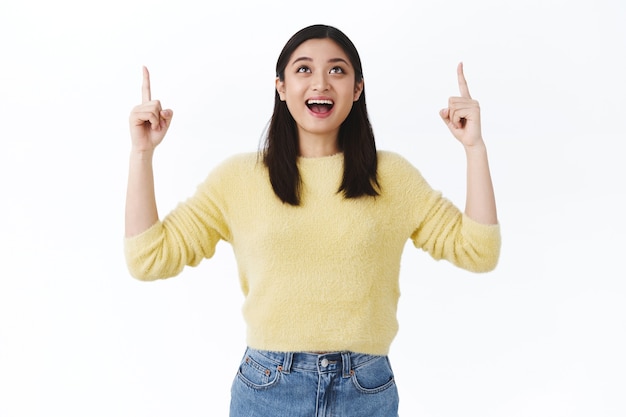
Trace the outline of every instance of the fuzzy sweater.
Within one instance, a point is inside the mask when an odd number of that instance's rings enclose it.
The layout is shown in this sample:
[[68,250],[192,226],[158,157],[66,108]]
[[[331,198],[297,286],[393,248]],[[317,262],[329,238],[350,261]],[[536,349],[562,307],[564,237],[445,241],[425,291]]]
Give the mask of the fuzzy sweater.
[[138,279],[151,280],[175,276],[187,265],[196,266],[200,261],[213,255],[218,242],[223,239],[232,246],[237,262],[241,289],[245,297],[243,312],[247,327],[247,343],[252,348],[275,351],[347,351],[382,355],[387,354],[398,327],[396,316],[399,291],[400,259],[408,239],[436,259],[445,259],[462,268],[477,272],[492,270],[497,265],[500,249],[500,229],[498,225],[482,225],[470,219],[438,192],[433,190],[413,166],[396,153],[379,151],[378,172],[381,196],[349,199],[337,192],[343,173],[343,154],[319,158],[299,158],[298,165],[303,183],[300,207],[283,204],[272,191],[267,170],[256,153],[241,154],[230,158],[213,170],[194,195],[140,235],[125,239],[125,253],[130,273]]

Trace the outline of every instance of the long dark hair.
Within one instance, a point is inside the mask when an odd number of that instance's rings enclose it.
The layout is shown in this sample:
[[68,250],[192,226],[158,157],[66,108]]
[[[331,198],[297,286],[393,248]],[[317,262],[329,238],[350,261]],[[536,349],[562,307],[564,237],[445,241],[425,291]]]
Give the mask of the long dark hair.
[[[367,112],[364,88],[358,100],[354,102],[351,111],[340,127],[338,138],[339,149],[344,152],[344,166],[343,179],[337,192],[343,192],[345,198],[356,198],[364,196],[376,196],[380,187],[377,180],[377,156],[373,130]],[[297,159],[299,150],[297,125],[285,104],[276,90],[273,114],[268,128],[263,151],[263,162],[268,168],[270,181],[275,193],[283,202],[296,206],[300,204],[301,180],[297,165]],[[345,34],[335,27],[324,25],[313,25],[302,29],[293,35],[285,45],[278,58],[276,66],[276,76],[284,82],[285,69],[292,54],[299,45],[310,39],[331,39],[339,45],[347,55],[355,71],[355,85],[363,80],[363,72],[360,58],[355,46]]]

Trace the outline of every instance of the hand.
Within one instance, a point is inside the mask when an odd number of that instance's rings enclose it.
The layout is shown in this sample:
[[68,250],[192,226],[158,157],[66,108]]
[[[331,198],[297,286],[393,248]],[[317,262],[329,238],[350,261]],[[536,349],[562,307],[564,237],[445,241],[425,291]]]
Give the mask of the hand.
[[457,70],[458,81],[460,93],[460,97],[450,97],[448,101],[448,108],[440,110],[440,116],[456,139],[460,141],[466,148],[483,143],[482,140],[479,103],[471,98],[466,80],[463,71],[463,64],[459,63]]
[[173,111],[169,109],[163,110],[159,101],[151,99],[151,93],[149,73],[147,68],[143,66],[142,103],[134,108],[131,112],[129,120],[131,137],[133,150],[140,152],[150,151],[151,152],[161,143],[170,125],[173,115]]

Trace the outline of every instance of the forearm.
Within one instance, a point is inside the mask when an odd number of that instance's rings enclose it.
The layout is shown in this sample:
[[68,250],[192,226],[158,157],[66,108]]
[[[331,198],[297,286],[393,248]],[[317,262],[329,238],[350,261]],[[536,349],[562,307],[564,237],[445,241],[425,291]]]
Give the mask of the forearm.
[[145,231],[158,221],[158,214],[155,195],[152,156],[152,152],[136,152],[132,151],[130,156],[125,215],[125,236],[129,237],[137,235]]
[[467,185],[465,214],[469,217],[477,222],[485,224],[498,224],[494,191],[488,161],[486,146],[482,142],[473,146],[465,147],[467,160]]

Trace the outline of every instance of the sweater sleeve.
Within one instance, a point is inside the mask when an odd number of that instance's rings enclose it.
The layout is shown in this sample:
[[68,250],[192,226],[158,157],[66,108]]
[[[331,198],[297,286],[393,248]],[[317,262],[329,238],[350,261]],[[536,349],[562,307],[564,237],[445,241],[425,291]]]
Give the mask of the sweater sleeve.
[[407,211],[412,214],[406,217],[412,222],[411,240],[416,247],[425,250],[436,260],[444,259],[461,268],[474,272],[487,272],[493,270],[496,266],[499,258],[501,242],[500,225],[492,225],[480,224],[467,216],[439,192],[433,189],[422,176],[420,172],[407,161],[398,156],[394,162],[394,173],[397,183],[402,185]]
[[229,239],[230,234],[224,211],[224,205],[221,191],[226,180],[222,174],[224,170],[219,167],[208,176],[206,181],[199,186],[195,194],[185,202],[181,203],[162,220],[157,222],[147,230],[136,236],[125,238],[124,243],[125,257],[129,271],[134,278],[147,281],[171,277],[179,274],[185,266],[197,266],[202,259],[212,257],[219,241]]
[[424,221],[411,237],[415,246],[424,249],[436,260],[445,259],[459,267],[474,272],[487,272],[495,269],[499,258],[501,242],[500,225],[489,225],[478,223],[459,211],[456,207],[442,198],[442,201],[430,210],[431,214]]

